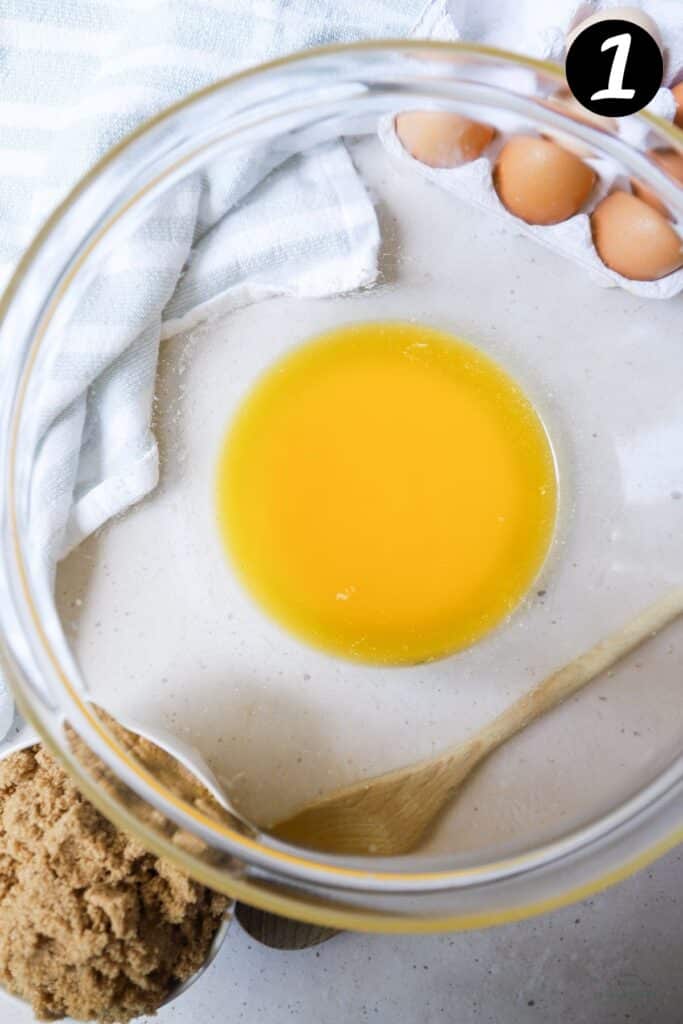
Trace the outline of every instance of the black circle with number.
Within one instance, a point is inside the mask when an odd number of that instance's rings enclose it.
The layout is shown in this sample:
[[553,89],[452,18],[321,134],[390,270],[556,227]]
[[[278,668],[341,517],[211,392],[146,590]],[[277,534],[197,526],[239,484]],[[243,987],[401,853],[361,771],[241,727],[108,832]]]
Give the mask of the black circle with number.
[[650,102],[662,84],[663,76],[663,58],[657,42],[649,32],[639,25],[623,19],[609,18],[589,25],[578,34],[571,44],[566,57],[565,68],[568,85],[576,99],[592,113],[613,117],[625,116],[637,112]]

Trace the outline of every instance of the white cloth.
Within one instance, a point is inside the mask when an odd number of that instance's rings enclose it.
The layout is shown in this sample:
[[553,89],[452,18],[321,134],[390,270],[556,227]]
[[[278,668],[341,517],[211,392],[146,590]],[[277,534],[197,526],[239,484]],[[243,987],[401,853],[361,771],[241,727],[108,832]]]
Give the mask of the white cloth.
[[617,7],[639,8],[648,14],[659,27],[665,47],[665,80],[676,82],[683,71],[683,19],[680,0],[481,0],[477,3],[472,0],[450,0],[449,7],[455,26],[461,37],[541,59],[548,59],[562,63],[567,33],[579,22],[596,11]]
[[[379,233],[374,210],[341,143],[333,143],[276,167],[247,158],[239,165],[219,162],[200,178],[192,178],[163,199],[94,284],[75,315],[69,341],[55,365],[38,412],[43,438],[34,481],[32,544],[49,566],[114,514],[132,505],[157,484],[158,456],[150,422],[159,341],[219,306],[223,311],[273,294],[323,296],[359,287],[375,280]],[[598,4],[559,0],[444,0],[161,0],[0,0],[0,286],[5,284],[19,256],[50,209],[99,156],[146,117],[221,76],[289,52],[318,44],[379,37],[468,38],[534,55],[560,58],[567,27]],[[678,78],[683,67],[683,31],[678,0],[647,0],[642,5],[657,19],[667,42],[667,80]],[[11,717],[11,704],[0,684],[0,737]]]
[[[375,280],[380,236],[374,209],[341,142],[332,142],[282,164],[254,155],[219,161],[175,188],[151,209],[145,223],[117,251],[74,314],[69,333],[39,395],[35,412],[40,443],[31,494],[30,547],[51,574],[57,560],[105,521],[147,494],[158,481],[158,452],[150,427],[159,339],[188,324],[188,317],[205,314],[217,299],[225,310],[275,293],[316,297],[352,290]],[[4,287],[20,254],[50,210],[104,152],[148,116],[220,77],[312,45],[384,37],[454,38],[443,0],[175,0],[0,0],[0,285]],[[11,704],[3,685],[0,689],[0,737],[11,719]]]

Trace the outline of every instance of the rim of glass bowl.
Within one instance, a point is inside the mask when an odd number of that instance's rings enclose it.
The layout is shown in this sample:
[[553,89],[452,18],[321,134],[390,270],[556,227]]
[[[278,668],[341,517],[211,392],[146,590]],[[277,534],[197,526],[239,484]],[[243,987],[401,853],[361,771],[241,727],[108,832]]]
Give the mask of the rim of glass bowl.
[[[410,72],[389,66],[392,59],[409,61],[423,55],[533,70],[559,86],[566,82],[560,66],[480,45],[388,40],[308,50],[223,79],[160,112],[107,153],[54,211],[24,255],[0,302],[0,352],[5,376],[0,437],[5,488],[2,511],[2,557],[6,594],[0,610],[2,659],[21,710],[90,799],[113,821],[204,883],[275,912],[299,916],[318,923],[366,929],[421,930],[449,927],[477,927],[525,915],[580,897],[627,874],[682,839],[683,759],[676,761],[644,789],[602,817],[538,848],[490,863],[448,868],[428,858],[403,857],[391,862],[334,857],[292,848],[262,834],[253,838],[218,823],[178,799],[128,755],[89,708],[77,669],[60,658],[42,625],[49,619],[54,628],[57,614],[33,585],[25,556],[22,529],[27,474],[18,472],[20,426],[29,377],[48,326],[81,266],[131,209],[190,172],[221,140],[282,119],[294,100],[313,111],[316,93],[307,79],[306,91],[288,99],[288,90],[299,71],[311,73],[321,88],[364,81],[392,96],[393,110],[398,94],[408,102],[462,100],[527,114],[532,122],[557,128],[615,156],[634,175],[660,192],[683,223],[683,192],[639,151],[588,124],[574,121],[531,98],[495,86],[454,78],[452,61],[411,62]],[[573,861],[609,848],[619,848],[606,873],[566,892],[566,884],[554,884],[559,895],[493,912],[419,916],[402,917],[400,897],[513,883],[540,871],[560,873]],[[94,783],[64,742],[61,726],[67,719],[121,781],[174,822],[240,862],[243,874],[215,869],[160,836]],[[216,135],[183,130],[183,117],[219,98],[232,106],[235,125]],[[329,893],[393,894],[397,901],[389,910],[320,906]],[[644,111],[640,116],[664,143],[683,152],[683,131]],[[301,887],[294,898],[266,888],[275,881]],[[47,680],[49,693],[59,695],[58,708],[48,707],[39,679]],[[248,95],[254,84],[269,85],[267,99]],[[654,842],[652,817],[659,819],[659,834]],[[163,153],[163,168],[155,166]]]

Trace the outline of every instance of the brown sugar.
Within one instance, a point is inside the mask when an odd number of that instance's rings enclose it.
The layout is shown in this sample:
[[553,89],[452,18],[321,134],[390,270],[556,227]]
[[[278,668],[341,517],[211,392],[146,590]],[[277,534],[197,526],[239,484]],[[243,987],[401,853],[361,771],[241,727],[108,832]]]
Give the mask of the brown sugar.
[[40,745],[14,754],[0,763],[0,984],[30,1003],[39,1020],[57,1020],[69,1015],[78,1020],[126,1022],[139,1015],[153,1013],[176,987],[202,966],[227,906],[227,899],[187,878],[173,866],[151,854],[111,824],[83,798],[64,772]]

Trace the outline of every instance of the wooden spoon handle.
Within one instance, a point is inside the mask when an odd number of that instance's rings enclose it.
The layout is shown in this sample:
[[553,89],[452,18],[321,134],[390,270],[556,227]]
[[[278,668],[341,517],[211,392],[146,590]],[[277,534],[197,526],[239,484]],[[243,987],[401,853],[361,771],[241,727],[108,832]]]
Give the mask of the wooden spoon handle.
[[484,744],[479,756],[483,757],[536,719],[572,696],[597,676],[610,668],[618,661],[683,613],[683,588],[677,588],[646,609],[629,623],[539,683],[530,691],[519,698],[488,725],[477,737]]

